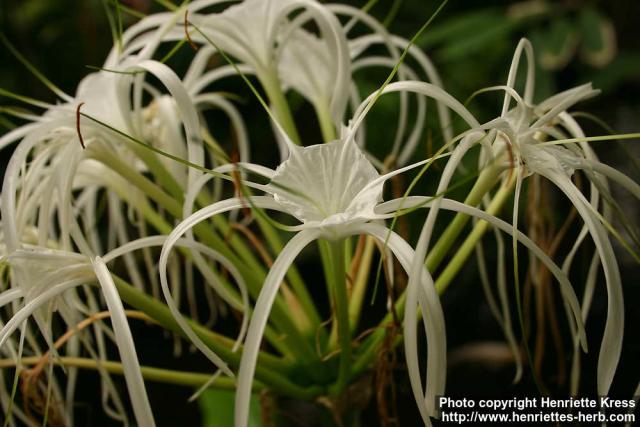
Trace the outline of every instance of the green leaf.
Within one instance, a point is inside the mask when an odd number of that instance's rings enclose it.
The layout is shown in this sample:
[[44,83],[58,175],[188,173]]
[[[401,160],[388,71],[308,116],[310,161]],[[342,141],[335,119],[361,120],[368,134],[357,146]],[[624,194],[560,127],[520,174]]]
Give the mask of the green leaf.
[[594,86],[606,92],[610,92],[618,86],[624,83],[629,79],[637,76],[640,68],[640,54],[633,52],[621,52],[604,70],[595,70],[586,76],[587,79],[593,82]]
[[[201,394],[198,400],[201,412],[203,427],[228,427],[234,425],[234,409],[235,391],[214,389],[208,389]],[[258,396],[253,393],[250,404],[250,414],[248,427],[262,427],[261,416],[261,410]]]
[[424,33],[416,44],[423,48],[430,47],[444,42],[448,44],[464,40],[469,38],[469,34],[473,34],[480,29],[492,27],[499,24],[505,20],[504,16],[496,9],[485,9],[469,13],[453,18],[451,18],[442,23],[435,25],[428,31]]
[[51,2],[36,0],[26,0],[21,2],[19,10],[19,13],[12,14],[11,18],[16,28],[36,28],[38,23],[46,22],[47,16],[51,16],[55,11],[55,3]]
[[610,63],[616,53],[616,42],[615,31],[613,26],[609,19],[601,15],[598,11],[591,7],[587,7],[581,10],[579,17],[579,21],[582,39],[581,55],[586,62],[595,67],[601,67]]
[[15,128],[16,126],[15,124],[8,119],[2,115],[0,115],[0,125],[8,130],[11,130]]
[[[500,43],[504,40],[509,38],[512,31],[518,24],[518,21],[510,21],[502,17],[499,21],[493,24],[486,24],[478,28],[469,28],[464,38],[458,40],[454,40],[449,43],[441,50],[437,54],[438,59],[445,61],[452,61],[464,59],[471,55],[486,51],[486,49],[492,49],[494,44]],[[473,33],[472,37],[468,36]]]

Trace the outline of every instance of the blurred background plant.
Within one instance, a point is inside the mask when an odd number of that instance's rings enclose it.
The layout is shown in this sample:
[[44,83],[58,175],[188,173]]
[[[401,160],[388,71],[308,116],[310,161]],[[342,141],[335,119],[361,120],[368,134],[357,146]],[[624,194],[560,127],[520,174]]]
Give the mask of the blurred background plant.
[[[529,38],[536,49],[536,101],[561,90],[591,81],[603,94],[578,106],[595,117],[585,115],[584,126],[594,134],[608,133],[607,125],[619,133],[637,130],[640,116],[640,2],[573,0],[543,1],[453,0],[416,44],[432,58],[444,81],[445,88],[458,99],[467,99],[476,89],[504,82],[513,50],[521,36]],[[0,6],[0,31],[45,75],[68,93],[74,93],[78,82],[91,71],[85,66],[100,65],[114,42],[114,1],[96,0],[3,0]],[[512,385],[513,361],[499,331],[484,300],[474,267],[464,270],[443,298],[450,352],[448,395],[510,396],[535,392],[530,378]],[[217,415],[231,404],[232,392],[218,391],[203,395],[198,406],[185,402],[192,391],[155,383],[150,389],[150,398],[160,425],[231,425]],[[556,336],[561,328],[553,318],[542,315],[533,295],[524,301],[532,327],[535,368],[551,390],[566,390],[570,355],[564,354]],[[387,0],[374,2],[370,12],[395,33],[410,38],[435,6],[420,0]],[[628,398],[640,377],[639,367],[632,364],[640,355],[640,311],[629,309],[623,354],[613,394]],[[0,86],[23,95],[49,102],[55,98],[51,92],[23,68],[7,49],[0,49]],[[600,158],[638,181],[640,152],[637,141],[617,141],[593,146]],[[172,359],[171,346],[157,345],[168,340],[159,332],[145,329],[145,334],[136,334],[136,342],[145,364],[165,367]],[[112,425],[91,399],[97,380],[86,374],[81,380],[78,420],[87,419],[86,425]],[[139,16],[165,10],[167,0],[122,0],[119,6],[124,28],[137,21]],[[536,228],[539,236],[561,228],[569,209],[546,212],[542,218],[525,215],[525,227]],[[592,347],[597,349],[606,313],[606,298],[597,292],[589,325]],[[290,424],[327,415],[314,408],[301,408],[283,399],[277,405]],[[371,120],[368,144],[374,153],[393,137],[394,130],[384,126],[384,121]],[[267,125],[262,109],[254,102],[239,106],[251,133]],[[481,96],[468,106],[477,116],[488,120],[500,101],[499,97]],[[625,282],[634,284],[640,275],[637,263],[618,247],[620,265]],[[614,196],[637,228],[640,208],[635,200],[613,187]],[[394,404],[401,408],[401,426],[410,425],[420,418],[410,399],[396,398]],[[386,73],[373,71],[358,75],[364,87],[373,90],[379,86]],[[308,145],[322,141],[314,121],[299,130]],[[252,157],[272,162],[277,158],[273,144],[260,149],[252,146]],[[209,367],[200,355],[183,354],[181,360],[193,370]],[[397,100],[383,98],[372,114],[384,115],[395,110]],[[194,53],[184,48],[172,58],[172,67],[183,68]],[[0,109],[1,134],[21,123]],[[406,376],[397,375],[397,396],[411,396]],[[378,419],[375,399],[361,398],[368,402],[366,425]],[[629,306],[640,299],[640,288],[627,286],[624,297]],[[274,397],[264,394],[253,405],[255,411],[271,408]],[[595,371],[597,351],[584,357],[584,369]],[[252,96],[241,82],[234,82],[234,92]],[[427,137],[418,151],[422,153],[434,152]],[[541,186],[545,199],[559,199],[558,194]],[[433,190],[438,181],[427,178],[420,186]],[[595,376],[583,378],[585,388],[594,389]],[[313,115],[298,101],[301,117]],[[541,238],[538,243],[551,249],[555,242]],[[553,307],[553,294],[538,296]],[[489,265],[494,264],[495,251],[487,251]],[[366,1],[341,1],[362,8]],[[582,253],[585,277],[589,253]],[[2,157],[2,171],[10,154],[7,149]],[[540,318],[550,319],[541,329]],[[12,103],[3,99],[2,108]],[[469,189],[459,188],[460,195]]]

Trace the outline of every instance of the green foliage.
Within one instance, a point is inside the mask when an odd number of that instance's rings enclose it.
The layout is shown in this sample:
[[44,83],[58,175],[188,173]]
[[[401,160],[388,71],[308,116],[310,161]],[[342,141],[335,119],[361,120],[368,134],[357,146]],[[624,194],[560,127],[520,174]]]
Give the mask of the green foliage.
[[[202,419],[202,427],[227,427],[233,425],[234,409],[234,401],[235,391],[226,390],[208,389],[202,393],[198,399],[198,404],[200,408]],[[248,427],[263,427],[261,421],[261,410],[258,396],[254,394],[252,397],[250,407],[250,419]]]

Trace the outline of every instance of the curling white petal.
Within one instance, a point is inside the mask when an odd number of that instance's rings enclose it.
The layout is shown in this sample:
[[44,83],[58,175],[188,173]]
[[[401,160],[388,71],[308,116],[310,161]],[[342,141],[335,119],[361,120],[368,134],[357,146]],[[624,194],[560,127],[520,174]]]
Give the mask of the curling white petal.
[[[430,425],[429,416],[434,416],[436,405],[435,400],[437,396],[444,394],[446,374],[446,338],[443,312],[431,276],[423,266],[420,279],[414,286],[409,285],[407,299],[405,307],[405,347],[410,380],[415,398],[425,424]],[[401,237],[380,225],[371,223],[361,225],[353,229],[354,234],[360,233],[373,235],[379,240],[385,242],[389,248],[396,256],[407,273],[411,270],[414,257],[414,251]],[[416,329],[416,308],[418,301],[422,309],[428,343],[427,366],[427,381],[426,394],[423,398],[420,370],[418,364]]]
[[[173,298],[167,277],[167,264],[172,248],[184,233],[200,222],[215,215],[232,210],[242,208],[247,202],[239,199],[229,199],[211,205],[201,209],[188,217],[179,224],[167,238],[163,246],[159,262],[159,271],[161,282],[162,291],[168,306],[177,323],[192,343],[213,363],[223,371],[226,375],[233,376],[233,372],[228,367],[224,361],[202,342],[185,320]],[[280,210],[279,206],[271,197],[252,197],[251,202],[255,205],[262,208]]]
[[[524,99],[526,103],[530,104],[532,102],[535,79],[535,59],[532,46],[528,40],[523,38],[518,44],[514,53],[507,80],[507,87],[512,88],[515,86],[518,67],[520,63],[520,59],[523,51],[525,52],[527,63],[527,74],[526,78]],[[510,100],[509,96],[514,96],[508,91],[506,91],[501,116],[505,116],[508,110]]]
[[23,296],[23,294],[22,290],[18,288],[13,288],[15,289],[10,289],[2,292],[1,294],[0,292],[0,308]]
[[40,307],[51,299],[72,288],[87,282],[85,279],[77,279],[55,285],[40,294],[32,299],[27,303],[16,313],[9,320],[0,331],[0,348],[4,345],[9,336],[18,328],[20,324],[35,312]]
[[[474,116],[458,101],[442,88],[431,83],[408,81],[389,83],[383,90],[382,94],[400,91],[415,92],[432,98],[456,112],[472,129],[480,126],[480,124]],[[350,133],[348,139],[352,138],[362,122],[371,107],[371,102],[377,95],[377,91],[365,99],[357,109],[354,115],[353,122],[350,127]]]
[[[176,104],[177,109],[181,113],[185,128],[187,139],[188,160],[194,164],[203,165],[204,159],[204,155],[202,143],[202,139],[200,135],[200,125],[197,111],[191,98],[179,78],[169,67],[162,63],[150,60],[145,60],[128,69],[141,68],[151,73],[161,81],[167,88],[171,94]],[[191,167],[189,170],[189,185],[201,174]]]
[[[586,351],[586,336],[580,312],[580,307],[574,291],[566,275],[549,256],[530,239],[518,230],[517,235],[518,241],[533,253],[549,270],[554,276],[560,285],[561,294],[570,308],[570,312],[569,321],[574,323],[584,350]],[[441,201],[441,208],[466,214],[483,220],[510,235],[514,234],[512,225],[479,209],[454,200],[443,198]],[[384,203],[375,210],[381,214],[379,218],[389,218],[394,216],[394,213],[384,215],[388,212],[394,212],[401,207],[405,209],[419,206],[423,207],[428,206],[433,202],[433,198],[415,196],[402,199],[397,199]]]
[[[220,286],[217,280],[207,278],[207,283],[229,304],[243,313],[240,331],[234,345],[235,349],[244,337],[248,326],[249,300],[247,289],[244,279],[238,270],[229,260],[213,249],[203,244],[188,238],[180,238],[175,242],[175,246],[182,247],[197,251],[220,263],[231,275],[236,282],[240,290],[241,298],[241,302],[228,292],[226,288]],[[167,240],[168,236],[150,236],[131,241],[115,249],[104,256],[103,261],[108,262],[121,256],[126,253],[155,246],[163,246]],[[205,271],[201,271],[203,275],[206,275]]]
[[598,387],[598,394],[604,396],[608,394],[621,353],[624,324],[624,306],[620,273],[618,267],[616,257],[605,229],[589,207],[589,203],[566,175],[562,175],[556,171],[540,170],[538,173],[550,180],[568,197],[582,218],[588,228],[597,250],[604,270],[608,294],[606,323],[599,354],[597,379]]
[[320,230],[307,230],[299,233],[292,238],[281,251],[270,270],[265,280],[261,291],[255,305],[243,351],[239,369],[235,402],[235,417],[234,426],[239,427],[246,427],[248,423],[251,388],[255,371],[260,344],[270,311],[282,281],[286,273],[296,257],[309,243],[320,236]]

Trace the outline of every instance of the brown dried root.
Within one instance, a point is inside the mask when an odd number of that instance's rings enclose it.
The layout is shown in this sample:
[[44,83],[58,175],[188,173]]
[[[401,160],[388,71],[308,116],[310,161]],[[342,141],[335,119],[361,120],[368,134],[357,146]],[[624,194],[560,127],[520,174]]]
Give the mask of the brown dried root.
[[[51,357],[51,349],[41,356],[38,362],[31,369],[26,369],[20,373],[20,386],[23,399],[23,408],[26,414],[35,421],[37,419],[46,415],[47,420],[47,424],[56,427],[65,425],[63,416],[56,410],[59,406],[58,402],[52,396],[48,385],[46,379],[42,379],[42,374]],[[109,311],[103,311],[95,314],[85,319],[69,330],[56,340],[53,347],[56,350],[60,349],[69,339],[82,330],[96,322],[112,316]],[[129,318],[133,318],[143,320],[149,322],[154,322],[151,318],[142,312],[130,310],[125,310],[125,315]],[[33,415],[34,412],[38,414],[38,418]]]

